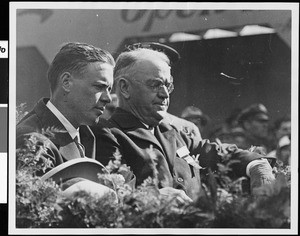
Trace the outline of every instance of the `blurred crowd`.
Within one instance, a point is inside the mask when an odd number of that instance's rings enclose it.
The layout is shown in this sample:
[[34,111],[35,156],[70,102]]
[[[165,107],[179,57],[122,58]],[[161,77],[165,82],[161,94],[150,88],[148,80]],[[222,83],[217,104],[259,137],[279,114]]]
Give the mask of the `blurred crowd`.
[[290,115],[285,115],[277,119],[273,122],[271,122],[271,117],[266,107],[260,103],[256,103],[242,109],[238,108],[234,109],[229,116],[225,118],[223,123],[209,133],[208,137],[205,137],[212,141],[216,141],[224,143],[231,143],[235,144],[242,149],[249,149],[254,146],[259,148],[263,154],[273,158],[274,162],[276,161],[277,164],[285,166],[290,165],[291,145],[291,119]]

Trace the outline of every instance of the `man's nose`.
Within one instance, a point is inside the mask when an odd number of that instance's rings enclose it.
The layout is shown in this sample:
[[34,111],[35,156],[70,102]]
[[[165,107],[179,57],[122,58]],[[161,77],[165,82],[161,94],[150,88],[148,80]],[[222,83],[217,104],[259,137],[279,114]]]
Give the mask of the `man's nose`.
[[161,87],[160,88],[158,94],[159,96],[165,98],[169,98],[170,94],[169,95],[168,88],[164,85]]
[[110,92],[108,91],[106,91],[102,93],[100,101],[101,100],[103,102],[108,103],[112,102],[112,98]]

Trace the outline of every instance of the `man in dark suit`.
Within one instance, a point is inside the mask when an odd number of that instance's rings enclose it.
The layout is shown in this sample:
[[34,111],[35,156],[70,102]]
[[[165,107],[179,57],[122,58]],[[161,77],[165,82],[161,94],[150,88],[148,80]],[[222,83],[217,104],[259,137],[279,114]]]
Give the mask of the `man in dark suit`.
[[195,140],[183,130],[177,129],[169,123],[164,121],[169,104],[170,94],[174,89],[170,63],[176,59],[177,52],[167,46],[154,43],[134,45],[131,50],[121,53],[118,58],[114,70],[114,82],[119,101],[119,106],[109,120],[110,131],[113,135],[96,126],[92,128],[97,140],[97,159],[105,164],[115,155],[121,155],[123,161],[131,167],[136,177],[137,186],[149,177],[158,177],[160,191],[164,194],[185,194],[192,199],[196,199],[201,192],[201,181],[199,171],[200,167],[194,157],[200,154],[199,160],[201,165],[216,168],[217,162],[221,161],[223,156],[227,152],[231,152],[234,158],[241,162],[233,168],[238,176],[247,175],[251,178],[252,187],[268,183],[274,179],[270,165],[260,154],[241,150],[233,146],[220,146],[207,140]]
[[[51,98],[42,98],[36,105],[17,125],[17,148],[24,148],[27,140],[34,136],[37,145],[42,145],[45,149],[42,155],[50,166],[45,172],[49,171],[52,168],[73,159],[87,157],[95,160],[95,138],[88,125],[92,125],[98,122],[100,116],[103,112],[106,104],[111,102],[110,92],[113,84],[113,69],[115,62],[110,53],[94,46],[83,43],[66,43],[56,55],[49,68],[48,73],[48,79],[50,84]],[[104,166],[99,163],[99,167]]]

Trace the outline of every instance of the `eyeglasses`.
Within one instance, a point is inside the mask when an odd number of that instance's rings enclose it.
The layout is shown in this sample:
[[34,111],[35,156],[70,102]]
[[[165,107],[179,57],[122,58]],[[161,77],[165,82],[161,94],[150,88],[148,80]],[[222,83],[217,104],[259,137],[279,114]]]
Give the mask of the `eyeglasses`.
[[[166,82],[168,81],[163,82],[160,80],[154,79],[150,80],[152,79],[148,80],[144,83],[142,81],[136,80],[134,81],[139,82],[144,84],[148,87],[154,92],[156,93],[160,91],[163,87],[166,87],[169,94],[171,94],[174,90],[174,86],[173,82]],[[173,81],[173,77],[171,75],[171,81]]]
[[124,52],[136,50],[140,48],[144,48],[149,49],[156,51],[162,52],[168,56],[170,60],[171,63],[173,64],[179,60],[180,58],[180,56],[178,52],[174,49],[166,45],[154,42],[144,42],[142,43],[135,43],[130,45],[126,45],[125,48]]

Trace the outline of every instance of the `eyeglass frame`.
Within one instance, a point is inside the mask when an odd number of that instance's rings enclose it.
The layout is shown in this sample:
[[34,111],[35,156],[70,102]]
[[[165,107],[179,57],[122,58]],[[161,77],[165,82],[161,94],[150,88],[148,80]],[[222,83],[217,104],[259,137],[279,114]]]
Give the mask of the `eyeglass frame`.
[[[174,91],[173,77],[171,75],[171,82],[169,82],[165,81],[164,84],[161,80],[157,79],[150,79],[145,82],[138,80],[133,79],[135,80],[133,81],[139,82],[145,85],[149,88],[154,92],[157,93],[159,92],[161,88],[166,87],[169,95],[170,94]],[[153,83],[155,83],[156,82],[161,84],[154,86]],[[152,84],[146,84],[151,80],[152,80]]]

